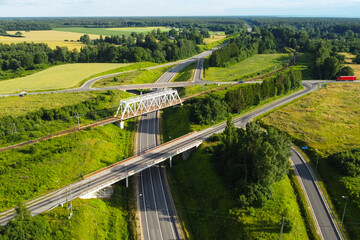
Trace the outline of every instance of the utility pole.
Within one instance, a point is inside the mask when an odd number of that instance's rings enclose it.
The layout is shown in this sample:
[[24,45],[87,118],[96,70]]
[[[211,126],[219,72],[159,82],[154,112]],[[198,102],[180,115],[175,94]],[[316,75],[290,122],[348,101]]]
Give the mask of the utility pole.
[[343,222],[345,214],[347,203],[348,198],[344,196],[341,197],[346,200],[345,204],[342,218],[341,223],[341,228],[343,226]]
[[[71,188],[70,188],[69,192],[66,192],[66,196],[67,208],[67,214],[69,220],[71,218],[73,214],[72,203]],[[69,199],[70,197],[70,201]]]
[[283,216],[282,221],[281,227],[279,240],[282,240],[283,229],[285,224],[284,223],[285,216],[284,218]]
[[78,130],[80,130],[80,124],[79,113],[77,111],[77,116],[78,126]]
[[17,133],[16,127],[16,123],[14,121],[12,129],[12,134]]

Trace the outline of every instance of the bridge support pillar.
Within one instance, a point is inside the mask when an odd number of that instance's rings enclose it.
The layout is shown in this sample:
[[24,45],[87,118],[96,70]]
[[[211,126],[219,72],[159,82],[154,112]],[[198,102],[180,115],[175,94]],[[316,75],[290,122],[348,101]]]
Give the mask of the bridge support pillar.
[[124,129],[124,121],[119,121],[119,125],[120,129]]
[[170,164],[170,168],[172,168],[172,157],[170,157],[169,160]]
[[126,178],[126,187],[127,189],[129,184],[128,179],[128,175]]
[[140,89],[140,95],[143,95],[143,89]]

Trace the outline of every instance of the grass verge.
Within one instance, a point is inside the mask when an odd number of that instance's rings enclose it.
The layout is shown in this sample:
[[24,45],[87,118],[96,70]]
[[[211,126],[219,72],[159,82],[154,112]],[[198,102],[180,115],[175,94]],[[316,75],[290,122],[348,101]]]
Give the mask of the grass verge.
[[174,77],[173,82],[181,82],[190,81],[192,80],[195,73],[196,67],[198,62],[197,61],[190,64],[183,69]]

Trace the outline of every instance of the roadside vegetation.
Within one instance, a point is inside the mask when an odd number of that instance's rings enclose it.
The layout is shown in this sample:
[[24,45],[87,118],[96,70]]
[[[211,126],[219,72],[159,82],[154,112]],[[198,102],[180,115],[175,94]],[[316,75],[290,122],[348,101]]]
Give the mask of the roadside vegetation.
[[224,68],[225,67],[210,67],[205,70],[205,80],[210,81],[235,81],[244,80],[262,75],[269,72],[282,68],[284,63],[290,59],[289,54],[258,54]]
[[122,130],[114,124],[99,127],[92,130],[82,131],[75,134],[70,134],[63,137],[56,138],[25,147],[0,153],[0,200],[0,211],[16,206],[19,202],[32,199],[59,188],[79,180],[85,175],[91,172],[112,164],[132,155],[132,142],[135,125],[134,121],[131,120],[126,122],[126,127]]
[[[108,91],[104,92],[90,93],[79,96],[87,96],[87,100],[80,102],[80,99],[75,97],[73,102],[69,102],[65,99],[58,109],[50,106],[52,100],[54,99],[58,100],[58,98],[50,97],[53,95],[45,95],[42,97],[35,97],[35,99],[43,99],[44,103],[38,103],[38,106],[34,106],[34,111],[30,111],[33,108],[27,109],[21,115],[18,110],[17,115],[5,115],[0,118],[0,146],[5,146],[45,136],[66,129],[76,128],[78,124],[78,119],[80,124],[85,124],[105,118],[108,118],[113,116],[118,106],[119,100],[133,96],[132,94],[121,91]],[[10,107],[15,103],[12,101],[8,101],[7,97],[4,101],[4,105],[8,104]],[[61,96],[65,97],[70,96],[69,101],[74,94],[64,94]],[[24,99],[34,99],[29,96],[25,96]],[[13,101],[13,98],[8,99]],[[66,102],[70,104],[65,105]],[[18,106],[24,106],[23,104]]]
[[322,185],[330,198],[330,202],[335,208],[339,222],[343,213],[345,202],[344,196],[348,198],[347,208],[344,220],[344,225],[350,239],[359,239],[360,233],[358,226],[360,213],[360,200],[359,196],[360,182],[360,157],[359,153],[360,145],[360,125],[358,120],[360,117],[358,109],[360,109],[358,93],[360,86],[352,83],[344,83],[340,84],[329,84],[318,91],[268,115],[260,121],[265,126],[273,126],[291,135],[298,147],[305,146],[310,148],[304,152],[310,157],[313,169],[317,169],[318,176]]
[[94,87],[99,87],[99,88],[103,87],[112,86],[123,85],[152,83],[156,82],[163,74],[173,67],[174,66],[166,66],[164,67],[152,69],[141,69],[126,73],[120,74],[114,77],[110,77],[102,79],[96,82],[93,86]]
[[[230,124],[224,134],[213,137],[210,142],[203,143],[187,160],[183,161],[176,157],[173,168],[169,170],[171,187],[178,212],[188,238],[193,239],[271,239],[279,237],[282,217],[285,217],[286,224],[284,230],[283,239],[308,239],[306,228],[300,212],[294,191],[286,174],[289,164],[286,157],[288,153],[285,149],[290,147],[289,139],[284,135],[280,138],[288,143],[277,145],[284,149],[284,158],[275,157],[276,161],[282,159],[283,167],[280,171],[279,164],[275,164],[280,178],[271,184],[271,188],[266,191],[265,182],[256,177],[258,183],[250,184],[251,179],[248,175],[248,188],[242,188],[238,168],[243,169],[239,172],[246,173],[241,164],[230,163],[232,159],[245,159],[237,156],[238,151],[232,151],[228,149],[233,144],[240,144],[240,139],[247,140],[235,136],[235,132],[243,132],[242,128],[236,131]],[[262,172],[258,177],[272,178],[276,175],[265,173],[271,169],[264,168],[266,160],[263,164],[252,165],[247,167],[255,169],[247,171],[250,175],[256,170]],[[175,136],[181,131],[184,135],[187,129],[181,125],[175,128],[169,125],[164,137]],[[251,145],[258,141],[261,134],[254,134],[250,136],[250,132],[246,138],[250,140],[247,144]],[[180,122],[189,122],[188,116],[184,115]],[[274,140],[280,141],[275,130],[270,135],[274,134]],[[248,152],[248,157],[253,156],[262,162],[260,155],[255,156]],[[260,129],[253,124],[253,131],[260,133]],[[228,171],[221,171],[224,166],[229,167]],[[256,149],[251,146],[247,149]],[[239,198],[239,192],[243,192]],[[234,177],[239,180],[230,179]],[[227,156],[232,153],[232,157]],[[168,120],[165,124],[170,123]]]
[[4,81],[0,81],[0,94],[4,94],[17,93],[23,91],[39,91],[61,89],[77,87],[82,80],[95,74],[102,72],[126,66],[130,64],[114,63],[79,63],[75,64],[68,64],[56,66],[47,69],[29,76]]
[[135,239],[132,235],[132,230],[128,222],[134,217],[129,213],[128,198],[129,192],[124,186],[117,184],[115,188],[114,196],[110,199],[97,199],[85,200],[75,199],[73,202],[73,217],[69,220],[67,215],[66,204],[62,207],[55,208],[50,212],[32,217],[25,207],[22,206],[17,209],[17,217],[0,230],[0,236],[3,239],[18,239],[22,237],[25,239],[43,239],[52,240],[75,239],[83,240],[94,239],[117,239],[122,240]]
[[173,82],[181,82],[190,81],[192,80],[195,73],[195,72],[197,65],[198,62],[197,61],[190,64],[183,69],[174,77]]

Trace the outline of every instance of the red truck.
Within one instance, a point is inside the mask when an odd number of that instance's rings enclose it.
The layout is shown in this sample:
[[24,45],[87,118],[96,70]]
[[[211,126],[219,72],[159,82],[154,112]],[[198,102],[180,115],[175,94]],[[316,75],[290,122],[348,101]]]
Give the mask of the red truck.
[[337,78],[337,81],[355,81],[356,80],[356,76],[341,76]]

